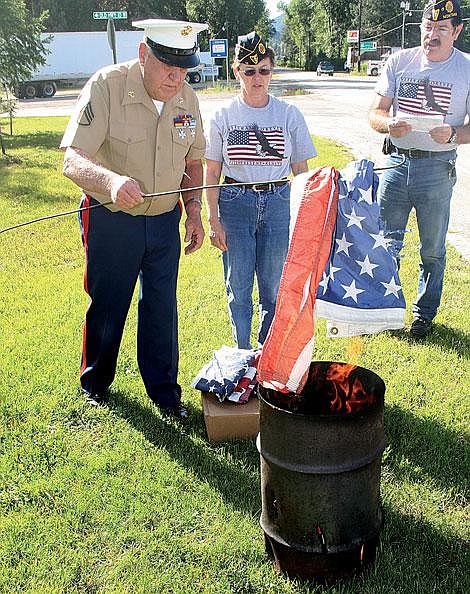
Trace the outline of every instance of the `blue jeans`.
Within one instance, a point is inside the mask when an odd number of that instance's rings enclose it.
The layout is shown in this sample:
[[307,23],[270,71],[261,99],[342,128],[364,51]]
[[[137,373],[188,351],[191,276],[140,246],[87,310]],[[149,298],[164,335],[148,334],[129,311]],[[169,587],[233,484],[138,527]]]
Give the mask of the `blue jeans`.
[[253,312],[252,294],[255,274],[256,274],[259,296],[259,321],[258,344],[263,345],[274,315],[276,301],[283,265],[288,251],[290,210],[290,187],[286,184],[269,191],[257,191],[228,186],[221,188],[219,199],[219,216],[226,232],[228,251],[223,253],[224,276],[233,335],[238,348],[251,348],[250,340]]
[[[389,237],[395,240],[398,255],[403,243],[404,234],[411,208],[415,207],[420,241],[420,270],[417,297],[413,305],[413,316],[431,320],[435,317],[440,303],[446,259],[446,250],[445,241],[448,228],[451,196],[456,179],[455,168],[456,151],[446,151],[424,158],[406,157],[404,164],[394,169],[388,170],[382,174],[379,187],[379,199],[381,212]],[[403,159],[403,155],[391,154],[387,165],[395,165]]]

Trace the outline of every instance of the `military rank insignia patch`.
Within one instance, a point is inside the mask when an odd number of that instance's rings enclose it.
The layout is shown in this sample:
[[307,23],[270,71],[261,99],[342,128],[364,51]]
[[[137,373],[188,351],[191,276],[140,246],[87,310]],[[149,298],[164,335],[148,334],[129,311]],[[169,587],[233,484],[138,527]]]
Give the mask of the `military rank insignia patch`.
[[79,114],[78,121],[79,125],[86,126],[90,126],[94,118],[93,108],[92,110],[91,102],[88,102],[86,106],[81,110]]

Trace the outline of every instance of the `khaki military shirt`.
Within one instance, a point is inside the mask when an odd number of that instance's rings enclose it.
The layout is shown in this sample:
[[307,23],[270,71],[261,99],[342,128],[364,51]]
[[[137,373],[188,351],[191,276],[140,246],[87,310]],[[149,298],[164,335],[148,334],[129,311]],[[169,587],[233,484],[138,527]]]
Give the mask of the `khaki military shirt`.
[[[186,159],[193,160],[202,159],[205,147],[204,135],[197,97],[189,85],[185,82],[180,92],[165,104],[160,116],[144,87],[139,62],[137,60],[107,67],[97,72],[87,83],[80,95],[74,112],[68,124],[61,142],[61,148],[74,147],[84,151],[105,167],[119,174],[135,178],[144,194],[179,189],[185,170]],[[133,215],[156,215],[173,210],[179,198],[179,192],[149,200],[129,210],[121,209],[113,204],[107,206],[111,211],[123,210]],[[92,196],[101,202],[108,202],[111,196],[94,192]]]

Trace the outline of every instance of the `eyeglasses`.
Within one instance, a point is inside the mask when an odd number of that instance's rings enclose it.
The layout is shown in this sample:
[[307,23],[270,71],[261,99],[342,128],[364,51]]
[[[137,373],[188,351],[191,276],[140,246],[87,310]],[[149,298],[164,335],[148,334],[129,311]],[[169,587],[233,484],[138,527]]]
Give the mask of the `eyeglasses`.
[[440,26],[434,27],[428,24],[421,24],[420,27],[422,33],[428,34],[433,32],[437,32],[440,36],[446,36],[452,34],[455,29],[454,27],[450,28],[446,26]]
[[239,69],[241,68],[239,66],[238,68],[239,72],[243,74],[248,77],[252,77],[257,73],[258,73],[262,76],[267,76],[271,74],[273,69],[268,67],[262,67],[258,69],[254,68]]

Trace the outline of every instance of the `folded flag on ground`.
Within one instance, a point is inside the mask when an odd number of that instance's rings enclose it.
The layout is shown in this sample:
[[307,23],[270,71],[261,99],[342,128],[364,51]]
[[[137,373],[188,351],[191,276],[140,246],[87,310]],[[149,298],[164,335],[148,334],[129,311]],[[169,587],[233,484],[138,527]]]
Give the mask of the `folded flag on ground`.
[[214,350],[211,361],[203,366],[191,384],[193,388],[213,394],[221,403],[226,399],[242,404],[246,402],[251,394],[256,383],[256,359],[257,351],[240,349],[223,345],[219,350]]

